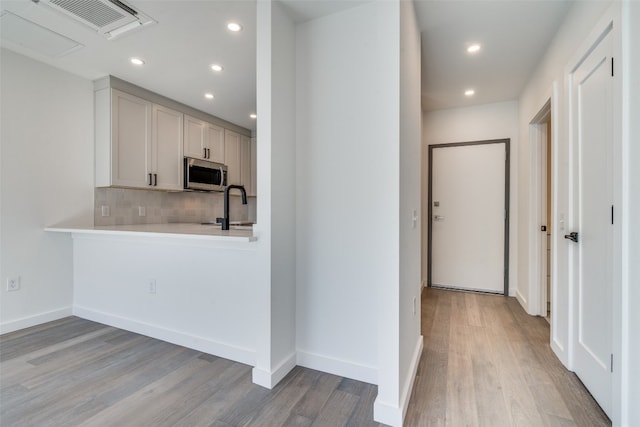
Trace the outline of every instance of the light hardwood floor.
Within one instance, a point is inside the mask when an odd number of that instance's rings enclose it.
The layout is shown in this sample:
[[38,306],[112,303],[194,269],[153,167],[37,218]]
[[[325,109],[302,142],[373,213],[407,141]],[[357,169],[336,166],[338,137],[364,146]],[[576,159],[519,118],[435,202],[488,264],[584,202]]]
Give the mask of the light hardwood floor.
[[474,293],[431,289],[425,289],[422,298],[422,332],[425,342],[406,419],[405,425],[414,426],[611,426],[610,422],[574,373],[566,370],[552,352],[549,345],[549,325],[544,318],[527,315],[515,298]]
[[[71,317],[0,337],[0,423],[2,427],[19,426],[380,426],[372,420],[376,386],[297,367],[272,391],[251,384],[251,367],[241,364],[78,318]],[[587,426],[611,425],[574,375],[566,371],[552,354],[548,345],[548,326],[544,320],[527,316],[514,299],[501,297],[426,289],[422,299],[422,325],[425,344],[405,426],[447,425],[452,426],[570,425]]]

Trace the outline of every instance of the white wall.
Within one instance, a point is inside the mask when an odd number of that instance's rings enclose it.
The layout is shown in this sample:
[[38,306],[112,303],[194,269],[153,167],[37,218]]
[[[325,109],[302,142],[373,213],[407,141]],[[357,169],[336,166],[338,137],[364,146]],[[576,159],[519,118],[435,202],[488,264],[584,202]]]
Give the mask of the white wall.
[[297,334],[298,364],[377,384],[380,363],[378,325],[386,287],[397,289],[399,273],[399,74],[399,18],[397,2],[376,1],[298,25],[296,31],[296,98],[297,102],[296,133],[296,228]]
[[[253,242],[208,242],[180,237],[114,236],[101,236],[77,234],[74,238],[74,286],[73,313],[78,316],[252,365],[256,357],[256,342],[259,307],[262,302],[255,297],[259,283],[256,276],[257,244]],[[148,293],[150,279],[156,283],[156,293]]]
[[258,186],[257,227],[261,273],[258,277],[261,283],[257,290],[257,296],[262,302],[256,324],[258,331],[258,350],[256,367],[253,372],[253,379],[255,383],[271,388],[296,365],[296,311],[295,266],[296,258],[295,221],[296,217],[295,118],[295,26],[278,2],[259,1],[257,11],[258,38],[257,43],[257,108]]
[[623,202],[626,206],[623,223],[623,235],[628,236],[626,252],[623,256],[623,300],[626,304],[623,308],[623,348],[628,347],[628,352],[622,360],[623,391],[627,393],[623,398],[621,425],[640,425],[640,388],[640,337],[639,333],[640,329],[640,270],[640,224],[637,220],[640,216],[640,143],[640,58],[640,2],[630,0],[623,5],[624,28],[623,41],[623,103],[624,107],[623,126],[627,136],[623,136],[623,148],[626,152],[623,168],[623,180],[626,188],[623,188]]
[[[422,123],[421,100],[421,40],[413,2],[400,1],[400,253],[399,308],[400,357],[399,364],[399,413],[404,419],[423,345],[420,327],[421,263],[421,188],[420,184],[421,170],[421,129]],[[381,338],[381,353],[384,342]]]
[[[72,277],[72,248],[69,236],[43,232],[45,226],[65,221],[93,224],[93,88],[91,82],[3,49],[1,54],[1,209],[0,276],[1,280],[0,331],[4,333],[69,315],[71,311],[73,282]],[[6,293],[6,278],[21,276],[21,288],[19,292]]]
[[[424,112],[423,117],[423,170],[422,183],[423,187],[422,216],[423,253],[422,262],[422,280],[426,281],[427,275],[428,204],[428,146],[436,144],[487,140],[508,138],[511,140],[510,189],[509,282],[510,295],[515,295],[520,289],[521,284],[518,279],[518,233],[517,222],[520,196],[518,192],[518,153],[520,145],[518,133],[518,105],[516,101],[505,102],[461,108]],[[503,260],[495,260],[501,264]]]
[[[567,114],[568,106],[565,100],[565,69],[568,65],[569,58],[576,54],[579,47],[587,37],[610,4],[607,0],[595,2],[576,2],[572,7],[539,66],[532,75],[519,100],[520,117],[519,122],[520,148],[518,158],[518,184],[517,188],[519,200],[518,213],[518,289],[525,298],[529,291],[530,268],[538,268],[529,264],[530,228],[537,225],[530,224],[530,202],[532,147],[529,140],[529,124],[544,105],[552,96],[554,82],[557,86],[558,98],[552,115],[554,115],[557,140],[554,145],[553,160],[556,193],[553,197],[553,213],[552,224],[558,224],[558,232],[552,234],[552,244],[557,274],[554,281],[552,340],[552,347],[564,364],[569,364],[568,348],[569,342],[569,314],[568,245],[562,237],[564,230],[560,229],[560,221],[564,220],[569,227],[568,209],[569,197],[568,118]],[[525,301],[525,310],[529,303]]]

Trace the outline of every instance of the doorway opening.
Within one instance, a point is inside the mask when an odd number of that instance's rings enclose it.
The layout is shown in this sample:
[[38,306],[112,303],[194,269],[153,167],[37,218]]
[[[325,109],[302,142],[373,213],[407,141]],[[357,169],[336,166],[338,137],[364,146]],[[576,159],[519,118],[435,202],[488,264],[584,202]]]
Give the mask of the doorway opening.
[[530,123],[531,160],[532,221],[533,225],[530,236],[532,261],[530,270],[532,289],[533,314],[545,317],[550,324],[553,311],[553,276],[552,272],[553,256],[553,234],[555,230],[555,225],[552,221],[553,217],[553,149],[554,145],[553,140],[552,105],[550,98]]

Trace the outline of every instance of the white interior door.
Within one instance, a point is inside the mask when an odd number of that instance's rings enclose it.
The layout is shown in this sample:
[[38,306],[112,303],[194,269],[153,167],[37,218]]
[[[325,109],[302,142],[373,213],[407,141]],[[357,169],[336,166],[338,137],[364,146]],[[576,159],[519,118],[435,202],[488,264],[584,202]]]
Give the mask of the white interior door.
[[431,284],[435,286],[503,293],[505,276],[505,177],[506,143],[441,146],[432,146],[431,179]]
[[613,99],[613,81],[611,68],[612,36],[610,32],[596,47],[573,74],[572,85],[574,134],[576,143],[573,160],[577,166],[576,182],[573,188],[577,190],[577,221],[578,241],[574,247],[578,265],[576,289],[576,326],[574,346],[574,367],[577,374],[606,413],[610,414],[612,377],[611,372],[612,342],[612,299],[613,279],[612,270],[613,248],[613,159],[612,155],[613,135],[612,119]]

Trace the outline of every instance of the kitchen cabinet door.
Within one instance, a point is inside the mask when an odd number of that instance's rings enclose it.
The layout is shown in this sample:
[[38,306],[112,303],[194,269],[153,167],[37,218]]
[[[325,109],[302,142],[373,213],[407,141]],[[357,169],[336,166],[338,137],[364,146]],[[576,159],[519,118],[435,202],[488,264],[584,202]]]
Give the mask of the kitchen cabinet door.
[[241,179],[241,183],[245,188],[248,195],[252,194],[251,177],[251,139],[245,136],[241,136],[240,141],[240,159]]
[[225,131],[223,128],[186,115],[184,117],[184,155],[190,157],[224,164],[225,160],[225,145],[224,141],[225,135]]
[[206,141],[206,147],[208,150],[208,160],[225,164],[225,130],[221,127],[211,124],[207,124]]
[[147,153],[151,145],[152,113],[152,104],[142,99],[113,89],[111,99],[111,174],[110,185],[128,187],[148,187],[148,172],[150,168]]
[[229,130],[225,130],[225,163],[227,167],[227,181],[228,185],[242,185],[241,164],[241,135],[235,132]]
[[257,142],[255,137],[251,139],[251,155],[250,164],[251,174],[250,195],[255,196],[257,195]]
[[206,149],[207,147],[207,124],[202,121],[186,115],[184,117],[184,156],[200,159],[206,159],[207,155]]
[[153,104],[152,130],[152,146],[150,151],[151,159],[151,168],[150,172],[153,176],[153,188],[167,190],[183,190],[183,114],[165,107]]

